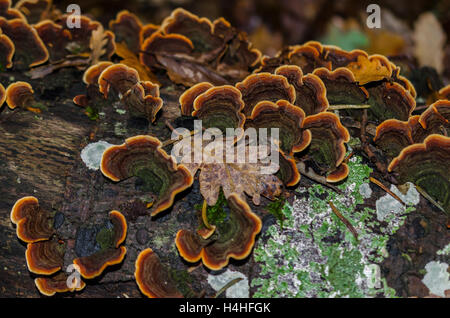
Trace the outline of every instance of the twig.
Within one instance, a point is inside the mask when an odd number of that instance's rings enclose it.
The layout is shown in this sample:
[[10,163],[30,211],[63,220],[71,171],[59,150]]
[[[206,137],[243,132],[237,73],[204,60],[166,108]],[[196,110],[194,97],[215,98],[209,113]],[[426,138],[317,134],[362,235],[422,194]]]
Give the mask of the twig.
[[338,210],[335,206],[332,201],[330,201],[328,202],[333,212],[346,226],[351,232],[355,238],[357,241],[358,239],[358,234],[356,230],[353,226]]
[[385,186],[379,181],[376,179],[372,177],[370,177],[369,180],[373,183],[377,185],[390,195],[395,199],[401,203],[403,205],[405,205],[405,203],[394,193]]
[[329,105],[327,109],[328,110],[337,110],[354,109],[367,109],[371,107],[370,105]]
[[[162,142],[162,146],[163,148],[167,146],[177,142],[189,136],[179,135],[176,139],[172,139]],[[194,130],[195,131],[190,131],[189,137],[194,135],[198,132]]]
[[241,277],[238,278],[234,279],[229,282],[216,293],[213,298],[217,298],[218,297],[229,288],[231,287],[242,280],[244,279]]
[[446,213],[445,209],[435,200],[426,192],[419,186],[417,185],[415,185],[416,188],[419,193],[440,210],[445,213]]
[[339,194],[343,194],[343,193],[340,189],[335,186],[330,184],[327,182],[325,177],[316,174],[314,171],[310,172],[310,170],[308,170],[303,162],[297,162],[297,168],[301,174],[312,180],[321,184],[331,189]]

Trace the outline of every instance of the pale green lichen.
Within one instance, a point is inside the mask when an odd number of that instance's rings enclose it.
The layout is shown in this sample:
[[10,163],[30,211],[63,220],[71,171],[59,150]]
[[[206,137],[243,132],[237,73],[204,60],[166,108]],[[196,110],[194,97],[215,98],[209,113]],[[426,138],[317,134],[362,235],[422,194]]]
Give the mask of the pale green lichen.
[[[265,235],[268,239],[259,241],[255,247],[254,258],[261,270],[259,276],[252,280],[251,285],[257,287],[253,297],[372,297],[376,296],[395,297],[395,291],[388,287],[377,264],[387,257],[387,243],[390,235],[396,231],[404,222],[405,214],[413,210],[414,206],[408,206],[401,215],[393,214],[388,217],[394,225],[382,228],[378,220],[375,209],[360,206],[368,194],[360,188],[367,187],[369,176],[372,170],[357,157],[353,157],[349,162],[350,174],[344,183],[338,186],[344,194],[339,194],[318,184],[305,188],[300,187],[297,191],[299,195],[291,206],[287,203],[282,210],[284,215],[283,228],[279,222],[269,227]],[[347,227],[332,211],[329,204],[331,200],[341,214],[351,223],[358,233],[358,240],[354,237]]]
[[450,289],[450,285],[449,274],[447,270],[449,264],[433,261],[428,263],[425,267],[427,272],[422,281],[425,284],[432,294],[443,297],[445,297],[445,291]]
[[100,140],[100,141],[88,144],[81,152],[81,159],[90,170],[98,170],[100,167],[101,159],[103,154],[105,150],[113,145],[105,141]]
[[437,255],[450,256],[450,243],[448,244],[442,249],[438,251],[437,250]]
[[224,273],[216,274],[212,273],[208,275],[208,282],[211,286],[216,292],[221,290],[225,286],[232,281],[238,278],[242,279],[230,287],[226,289],[226,298],[249,298],[249,282],[247,276],[240,272],[227,269]]

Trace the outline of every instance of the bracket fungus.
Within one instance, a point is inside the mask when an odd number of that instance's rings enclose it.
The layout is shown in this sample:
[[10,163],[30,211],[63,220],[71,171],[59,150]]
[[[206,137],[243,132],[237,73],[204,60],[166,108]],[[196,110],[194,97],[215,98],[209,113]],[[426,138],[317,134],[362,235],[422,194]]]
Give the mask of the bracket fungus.
[[390,159],[395,157],[406,147],[410,145],[423,142],[426,137],[433,134],[441,134],[447,136],[450,132],[450,102],[446,100],[439,100],[427,108],[422,114],[409,117],[408,121],[402,121],[391,119],[385,121],[377,126],[374,142],[383,150]]
[[320,174],[326,173],[327,182],[337,182],[346,178],[349,171],[347,165],[343,162],[346,151],[345,145],[350,139],[349,131],[341,124],[338,116],[333,113],[323,112],[318,114],[306,117],[303,125],[304,129],[310,130],[312,137],[311,142],[307,151],[307,156],[311,156],[313,160],[313,164],[322,172]]
[[2,33],[2,29],[0,27],[0,69],[3,70],[7,68],[12,68],[13,64],[12,60],[15,52],[15,48],[14,44],[8,36]]
[[319,77],[314,74],[308,74],[304,76],[302,70],[298,66],[292,65],[284,65],[286,66],[281,66],[275,70],[275,74],[286,77],[289,83],[295,88],[296,96],[294,104],[302,109],[307,116],[319,113],[325,111],[329,106],[326,94],[327,91],[324,84]]
[[53,221],[50,213],[41,208],[36,197],[29,196],[20,199],[15,203],[11,211],[10,218],[11,220],[16,226],[17,237],[27,243],[32,243],[47,240],[55,233],[53,226]]
[[66,48],[72,40],[72,35],[70,31],[62,26],[50,20],[45,20],[38,23],[34,26],[39,36],[45,45],[49,53],[49,62],[55,62],[60,61],[66,57],[67,53]]
[[134,53],[138,53],[140,49],[140,35],[142,27],[142,24],[138,17],[126,10],[123,10],[118,13],[115,20],[109,21],[109,28],[114,32],[116,39],[117,43],[125,42],[128,48]]
[[68,285],[69,276],[62,272],[50,277],[40,277],[35,279],[35,284],[38,289],[40,293],[46,296],[53,296],[57,293],[61,293],[79,291],[83,290],[86,286],[85,282],[81,281],[82,280],[75,278],[77,277],[72,277],[72,281]]
[[299,152],[305,149],[311,142],[311,134],[309,130],[303,130],[303,123],[306,116],[303,110],[300,108],[291,104],[285,100],[279,100],[275,103],[268,101],[261,101],[254,107],[250,117],[249,118],[246,123],[246,127],[252,127],[257,129],[262,128],[279,128],[280,148],[286,154],[291,155],[295,152]]
[[202,126],[206,128],[211,128],[218,127],[224,134],[227,128],[243,128],[245,121],[245,116],[240,112],[244,107],[244,102],[240,91],[234,87],[229,85],[223,85],[210,88],[195,98],[192,115],[202,120]]
[[450,165],[450,137],[434,134],[426,137],[423,143],[414,144],[406,147],[401,152],[389,165],[388,171],[395,174],[399,183],[411,182],[423,189],[429,195],[435,200],[440,203],[446,212],[450,213],[450,181],[449,177]]
[[248,118],[251,114],[255,106],[261,101],[270,101],[275,102],[281,99],[285,100],[291,103],[294,103],[296,99],[296,93],[294,88],[284,76],[267,73],[256,73],[258,74],[253,74],[247,77],[241,82],[236,84],[236,88],[240,90],[242,94],[242,98],[245,104],[243,112]]
[[30,84],[26,82],[18,81],[20,82],[15,82],[9,85],[6,90],[6,102],[8,106],[11,110],[18,108],[25,109],[35,112],[41,112],[40,108],[36,107],[36,102],[34,98],[34,92]]
[[17,19],[7,20],[4,18],[0,17],[0,27],[4,34],[8,36],[15,46],[15,50],[13,59],[14,67],[18,69],[26,69],[44,63],[48,60],[49,56],[47,49],[38,34],[36,30],[22,19]]
[[26,21],[25,17],[20,11],[15,8],[11,8],[11,0],[0,0],[0,17],[3,17],[9,20],[14,19],[22,19]]
[[52,4],[52,0],[21,0],[16,3],[15,8],[25,16],[27,21],[31,24],[35,24],[43,20],[49,16],[51,10]]
[[193,111],[194,111],[194,102],[197,97],[209,89],[215,86],[210,83],[206,82],[202,82],[195,85],[186,90],[180,97],[179,99],[179,103],[181,108],[181,114],[185,116],[191,116]]
[[119,181],[133,176],[141,178],[147,188],[158,196],[152,207],[152,216],[156,215],[162,211],[170,207],[173,203],[175,195],[191,186],[193,182],[193,177],[184,165],[177,165],[173,157],[169,156],[162,148],[162,143],[156,138],[149,136],[136,136],[127,139],[124,144],[108,148],[103,154],[101,165],[101,170],[104,175],[113,181]]
[[197,262],[201,259],[205,266],[212,270],[219,270],[226,266],[231,258],[239,260],[246,258],[250,253],[254,244],[256,235],[260,232],[262,225],[261,221],[258,216],[253,213],[247,203],[241,199],[234,193],[227,198],[227,205],[229,209],[229,216],[220,224],[215,224],[217,227],[215,234],[206,240],[194,232],[187,230],[180,230],[177,234],[175,241],[176,245],[181,256],[188,262]]
[[99,91],[104,94],[105,98],[107,98],[111,88],[120,96],[122,96],[137,83],[139,82],[140,78],[138,73],[135,69],[128,66],[124,64],[114,64],[107,67],[103,70],[98,78]]
[[96,238],[102,248],[93,254],[77,258],[73,260],[73,263],[79,267],[79,272],[84,278],[91,279],[101,275],[107,266],[115,265],[121,263],[125,256],[127,249],[121,245],[125,240],[127,232],[127,224],[124,216],[119,211],[111,211],[109,214],[109,221],[105,227],[98,233]]
[[46,240],[27,244],[26,257],[27,265],[30,272],[41,275],[51,275],[61,270],[64,260],[64,256],[65,248],[64,244],[55,239],[50,240]]
[[182,298],[183,296],[181,292],[179,292],[175,284],[168,274],[167,267],[163,266],[157,254],[152,249],[148,248],[139,253],[135,263],[135,273],[134,273],[137,284],[141,292],[149,298]]
[[132,116],[141,117],[148,119],[148,121],[153,123],[156,119],[157,114],[163,105],[163,100],[159,96],[159,90],[158,86],[148,81],[137,83],[133,86],[123,95],[122,100]]
[[0,82],[0,110],[2,106],[6,100],[6,91],[3,85]]

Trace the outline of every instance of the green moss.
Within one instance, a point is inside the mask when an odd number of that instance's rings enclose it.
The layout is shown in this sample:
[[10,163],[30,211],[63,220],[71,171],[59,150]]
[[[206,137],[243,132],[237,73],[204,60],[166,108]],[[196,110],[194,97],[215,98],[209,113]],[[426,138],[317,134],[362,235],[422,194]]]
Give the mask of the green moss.
[[90,120],[96,120],[100,117],[99,116],[98,110],[90,106],[88,106],[87,108],[86,106],[85,112]]
[[96,239],[102,250],[113,247],[114,235],[113,229],[108,227],[103,227],[97,234]]
[[[227,219],[228,215],[227,211],[228,205],[228,204],[222,189],[220,189],[218,199],[215,205],[213,206],[208,206],[207,209],[207,218],[209,223],[218,227],[222,227]],[[202,210],[202,204],[197,204],[194,206],[197,211],[201,212]]]
[[187,298],[192,298],[196,296],[194,292],[191,287],[192,282],[192,278],[186,270],[180,270],[169,267],[168,268],[168,275],[175,285],[178,290]]
[[282,229],[283,225],[283,221],[285,218],[283,211],[286,202],[286,198],[281,197],[279,198],[278,198],[274,201],[268,204],[267,207],[268,212],[275,216],[275,217],[278,221]]

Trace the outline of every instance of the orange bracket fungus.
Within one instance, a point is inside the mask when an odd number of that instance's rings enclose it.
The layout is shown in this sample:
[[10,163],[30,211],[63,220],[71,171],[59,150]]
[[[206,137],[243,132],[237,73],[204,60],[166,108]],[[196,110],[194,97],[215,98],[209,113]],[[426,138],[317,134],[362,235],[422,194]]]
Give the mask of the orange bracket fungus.
[[261,101],[270,101],[275,102],[281,99],[285,100],[291,103],[294,103],[296,99],[296,95],[294,87],[292,86],[284,76],[269,74],[271,73],[257,73],[249,76],[243,81],[236,84],[236,88],[240,90],[242,94],[242,98],[245,104],[243,112],[247,117],[251,116],[254,107]]
[[374,141],[386,154],[391,159],[395,157],[406,147],[413,144],[423,142],[426,137],[432,134],[441,134],[447,136],[450,132],[450,102],[446,100],[439,100],[431,105],[420,115],[411,116],[407,121],[401,121],[393,119],[386,120],[377,127]]
[[347,165],[343,161],[346,153],[346,149],[344,144],[350,140],[350,136],[346,128],[340,122],[338,116],[333,113],[323,112],[316,115],[308,116],[304,121],[303,128],[311,131],[312,137],[311,142],[306,155],[312,157],[314,166],[320,170],[320,174],[326,173],[327,182],[337,182],[346,178],[349,172]]
[[210,83],[206,82],[196,84],[187,90],[181,95],[179,99],[179,103],[181,108],[181,114],[185,116],[191,116],[193,111],[194,111],[194,102],[197,97],[214,86]]
[[52,0],[21,0],[16,3],[15,8],[22,13],[30,24],[34,24],[39,22],[43,20],[49,16],[52,4]]
[[45,20],[38,23],[34,26],[39,36],[45,45],[49,53],[49,61],[54,62],[59,61],[65,58],[68,53],[66,50],[67,45],[72,41],[72,35],[70,31],[62,26],[57,24],[50,20]]
[[157,114],[163,105],[163,100],[159,96],[159,90],[158,86],[148,81],[146,82],[140,82],[136,84],[127,91],[123,96],[122,100],[132,116],[143,117],[149,120],[149,122],[155,122]]
[[14,19],[22,19],[26,21],[26,19],[24,15],[18,10],[14,8],[11,8],[11,0],[0,0],[0,17],[3,17],[9,20]]
[[7,68],[11,68],[13,64],[12,60],[14,55],[15,49],[14,43],[11,40],[7,35],[3,34],[1,28],[0,29],[0,68],[1,70],[5,70]]
[[36,274],[45,275],[49,275],[53,274],[57,272],[62,268],[64,260],[64,245],[55,239],[50,240],[42,241],[32,243],[27,244],[26,259],[29,271]]
[[202,127],[209,128],[218,127],[224,134],[227,128],[243,128],[245,120],[245,116],[240,112],[244,107],[241,92],[233,86],[226,85],[224,86],[212,87],[197,97],[194,102],[192,116],[199,118],[202,122]]
[[35,112],[41,112],[40,108],[38,108],[36,102],[34,98],[34,92],[30,84],[26,82],[19,81],[11,84],[7,87],[6,92],[6,103],[10,109],[14,109],[18,108],[25,109]]
[[134,273],[137,284],[141,292],[149,298],[181,298],[184,296],[178,290],[175,284],[170,277],[166,267],[162,265],[158,256],[154,253],[152,249],[148,248],[138,254],[135,265],[135,273]]
[[140,49],[140,35],[142,27],[142,24],[138,17],[125,9],[117,14],[116,19],[109,22],[109,28],[114,32],[116,39],[117,43],[125,42],[128,48],[134,53],[138,53]]
[[18,238],[27,243],[32,243],[47,240],[53,235],[55,231],[53,228],[53,220],[50,214],[39,206],[38,200],[34,197],[30,196],[18,200],[13,206],[10,217],[12,222],[17,226],[16,230]]
[[0,110],[1,108],[4,103],[6,99],[6,91],[3,85],[0,82]]
[[278,128],[280,137],[280,149],[286,154],[291,155],[295,152],[299,152],[305,149],[311,142],[311,132],[303,129],[303,122],[305,118],[305,112],[300,108],[295,106],[284,100],[280,100],[275,103],[268,101],[261,101],[255,106],[250,117],[246,123],[246,127],[252,127],[257,129],[262,128]]
[[175,195],[191,186],[193,181],[193,178],[189,171],[182,165],[177,165],[173,157],[170,156],[161,148],[162,144],[158,139],[150,136],[136,136],[127,139],[124,144],[108,148],[103,154],[101,164],[101,170],[104,175],[114,181],[119,181],[134,176],[142,179],[145,188],[158,196],[152,207],[152,216],[153,216],[170,207],[173,203]]
[[181,256],[188,262],[198,262],[200,259],[207,268],[214,270],[219,270],[226,266],[231,258],[239,260],[246,258],[250,253],[253,247],[255,240],[255,236],[260,232],[262,224],[260,219],[251,210],[247,203],[239,198],[236,194],[232,194],[227,198],[228,215],[226,219],[214,225],[217,227],[215,232],[209,239],[205,240],[195,232],[187,230],[180,230],[177,234],[175,242]]
[[422,189],[436,201],[440,203],[446,212],[450,213],[450,180],[449,176],[450,166],[450,137],[434,134],[427,137],[423,143],[414,144],[404,148],[401,152],[389,165],[388,170],[395,174],[399,183],[411,182],[418,186]]
[[122,96],[140,80],[138,72],[133,68],[127,66],[123,64],[114,64],[104,69],[101,73],[98,79],[98,83],[100,92],[104,94],[105,98],[107,98],[111,88],[120,96]]
[[46,277],[40,277],[35,279],[35,284],[38,289],[40,293],[46,296],[52,296],[57,293],[61,293],[79,291],[85,288],[86,284],[82,281],[78,279],[74,276],[69,285],[68,283],[69,277],[64,272],[60,272],[54,276]]
[[329,107],[326,95],[326,89],[323,82],[315,74],[310,74],[303,76],[303,71],[297,66],[288,65],[279,67],[275,70],[275,74],[286,77],[289,83],[295,88],[296,94],[295,105],[301,108],[307,116],[315,114],[324,111]]
[[22,19],[7,20],[4,18],[0,17],[0,27],[5,35],[7,35],[15,45],[15,51],[13,59],[14,67],[18,69],[26,69],[43,63],[48,60],[49,54],[44,44],[38,34],[36,30]]
[[127,232],[127,224],[124,216],[119,211],[111,211],[109,214],[109,221],[106,226],[101,229],[97,235],[96,239],[102,248],[93,254],[74,259],[73,263],[79,267],[80,274],[85,278],[89,279],[97,277],[104,271],[107,266],[118,264],[122,262],[125,256],[127,249],[121,245],[125,240]]

